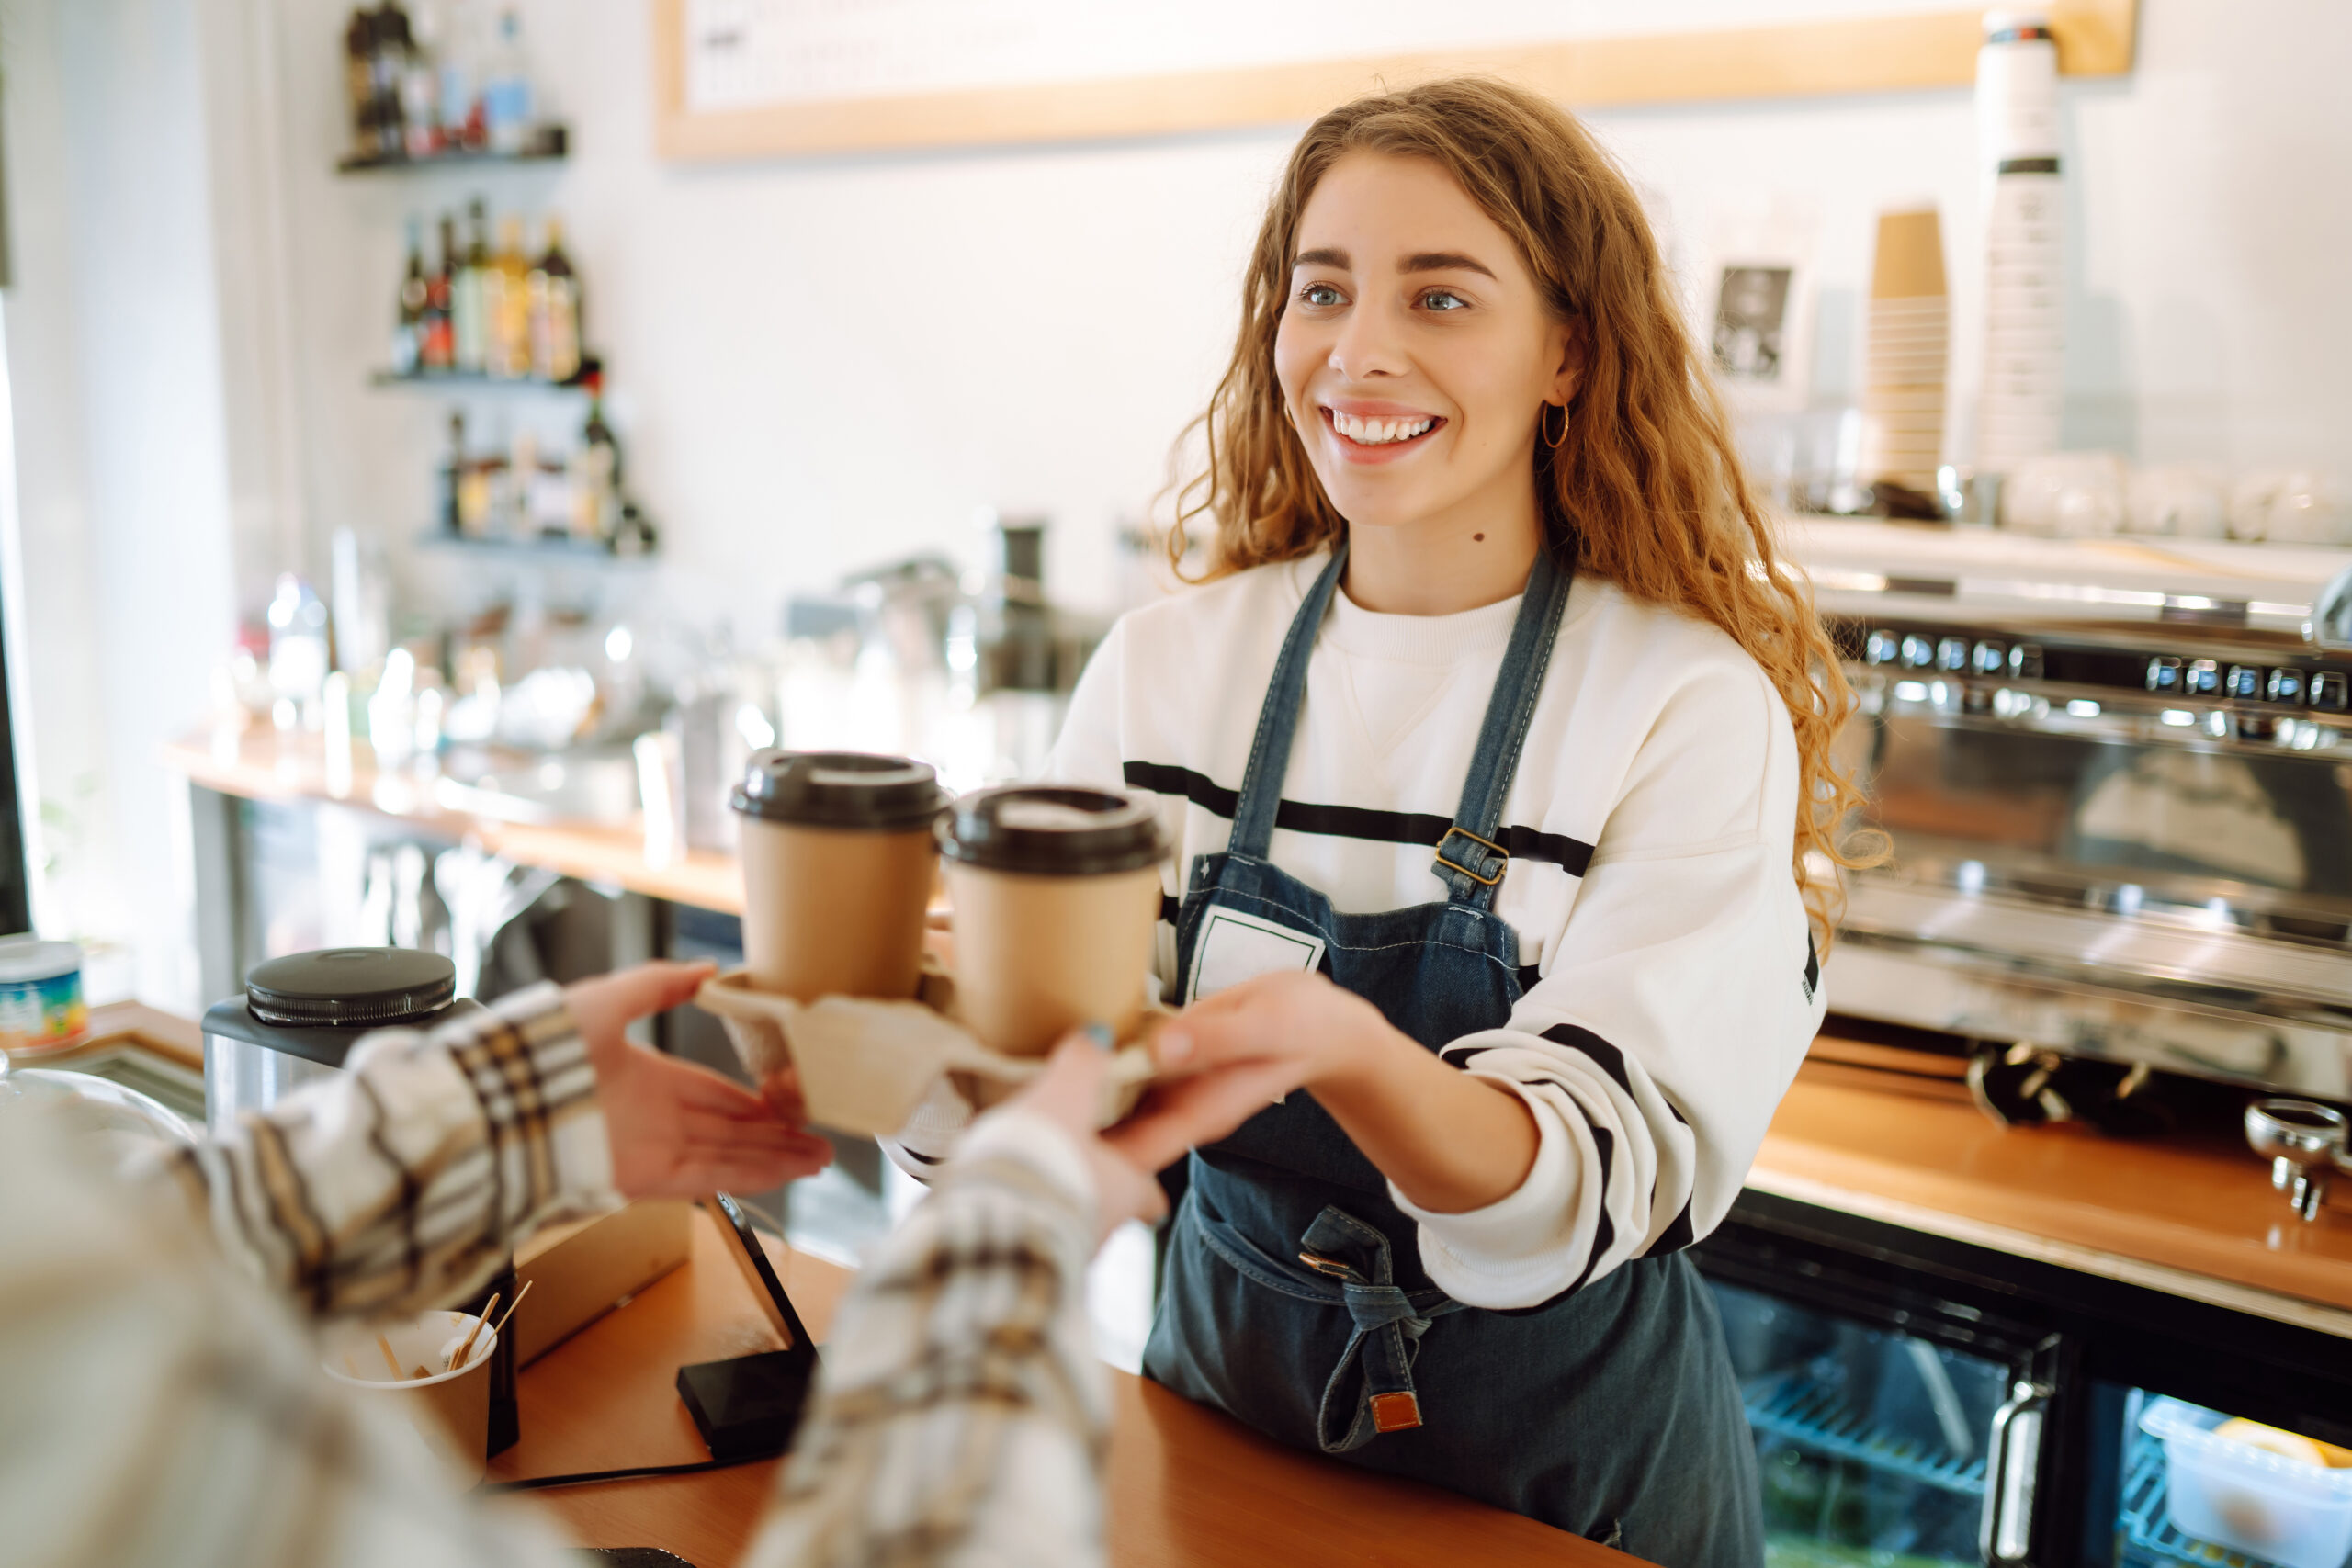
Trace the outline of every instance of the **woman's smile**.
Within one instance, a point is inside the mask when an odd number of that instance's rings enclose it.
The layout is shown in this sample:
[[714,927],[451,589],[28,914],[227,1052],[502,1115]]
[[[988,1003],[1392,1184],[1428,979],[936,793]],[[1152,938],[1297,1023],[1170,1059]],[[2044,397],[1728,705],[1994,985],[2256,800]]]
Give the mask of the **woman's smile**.
[[1425,446],[1448,422],[1441,416],[1392,402],[1350,400],[1319,402],[1317,408],[1338,456],[1352,464],[1391,463]]

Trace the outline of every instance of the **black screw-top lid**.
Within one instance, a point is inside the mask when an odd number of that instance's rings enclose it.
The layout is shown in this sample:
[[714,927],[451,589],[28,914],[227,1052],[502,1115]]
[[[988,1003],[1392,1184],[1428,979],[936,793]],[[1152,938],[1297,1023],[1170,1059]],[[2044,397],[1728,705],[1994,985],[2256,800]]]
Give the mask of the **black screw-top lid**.
[[934,829],[944,853],[951,859],[986,869],[1036,874],[1088,875],[1123,872],[1159,863],[1169,853],[1154,807],[1145,798],[1119,792],[1074,786],[1017,785],[979,792],[961,798],[940,818]]
[[454,998],[455,966],[450,959],[436,953],[400,948],[339,948],[288,955],[258,963],[247,975],[246,999],[249,1011],[263,1023],[288,1027],[310,1026],[373,1027],[406,1021],[442,1010]]
[[930,765],[908,757],[842,751],[807,752],[764,750],[752,755],[743,780],[729,798],[734,810],[766,820],[806,826],[889,832],[911,831],[926,827],[950,798]]

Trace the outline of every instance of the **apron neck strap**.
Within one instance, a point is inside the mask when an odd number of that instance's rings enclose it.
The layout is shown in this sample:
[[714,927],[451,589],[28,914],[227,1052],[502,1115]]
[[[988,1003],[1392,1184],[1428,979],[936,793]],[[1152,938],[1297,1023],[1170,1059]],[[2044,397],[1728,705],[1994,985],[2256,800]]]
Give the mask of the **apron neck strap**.
[[1348,542],[1344,536],[1334,545],[1329,562],[1309,588],[1286,634],[1261,709],[1252,748],[1238,799],[1228,851],[1258,859],[1267,858],[1304,694],[1312,648],[1343,572],[1348,555]]
[[1499,841],[1500,820],[1564,615],[1574,569],[1573,557],[1562,567],[1549,547],[1539,547],[1490,699],[1453,822],[1437,845],[1432,872],[1448,886],[1449,901],[1490,908],[1509,863],[1509,852]]

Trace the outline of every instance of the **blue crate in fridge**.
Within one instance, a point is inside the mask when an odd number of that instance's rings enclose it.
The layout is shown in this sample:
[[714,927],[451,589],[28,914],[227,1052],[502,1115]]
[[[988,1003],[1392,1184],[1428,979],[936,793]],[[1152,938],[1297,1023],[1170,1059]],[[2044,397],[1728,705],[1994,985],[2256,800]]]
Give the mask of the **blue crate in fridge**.
[[1814,1450],[1951,1493],[1981,1498],[1986,1489],[1984,1459],[1958,1460],[1935,1446],[1885,1433],[1848,1408],[1834,1391],[1803,1372],[1792,1372],[1750,1382],[1745,1392],[1746,1413],[1751,1427]]

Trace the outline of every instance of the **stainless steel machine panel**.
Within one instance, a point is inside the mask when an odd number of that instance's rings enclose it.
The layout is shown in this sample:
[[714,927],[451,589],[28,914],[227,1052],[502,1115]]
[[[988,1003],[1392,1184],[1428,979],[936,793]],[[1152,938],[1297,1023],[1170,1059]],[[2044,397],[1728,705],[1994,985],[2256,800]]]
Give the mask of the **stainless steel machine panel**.
[[2352,1100],[2352,660],[2324,629],[2327,582],[2315,583],[2294,631],[2287,603],[2264,601],[2267,617],[2211,595],[2140,591],[2128,615],[2086,616],[2079,586],[2052,604],[2068,619],[2018,614],[2027,586],[2009,581],[1996,601],[1970,593],[1965,580],[1889,577],[1873,592],[1848,573],[1824,586],[1860,708],[1841,739],[1871,795],[1868,819],[1891,840],[1891,863],[1851,878],[1842,932],[1827,966],[1830,1004],[1839,1012],[2335,1099]]

